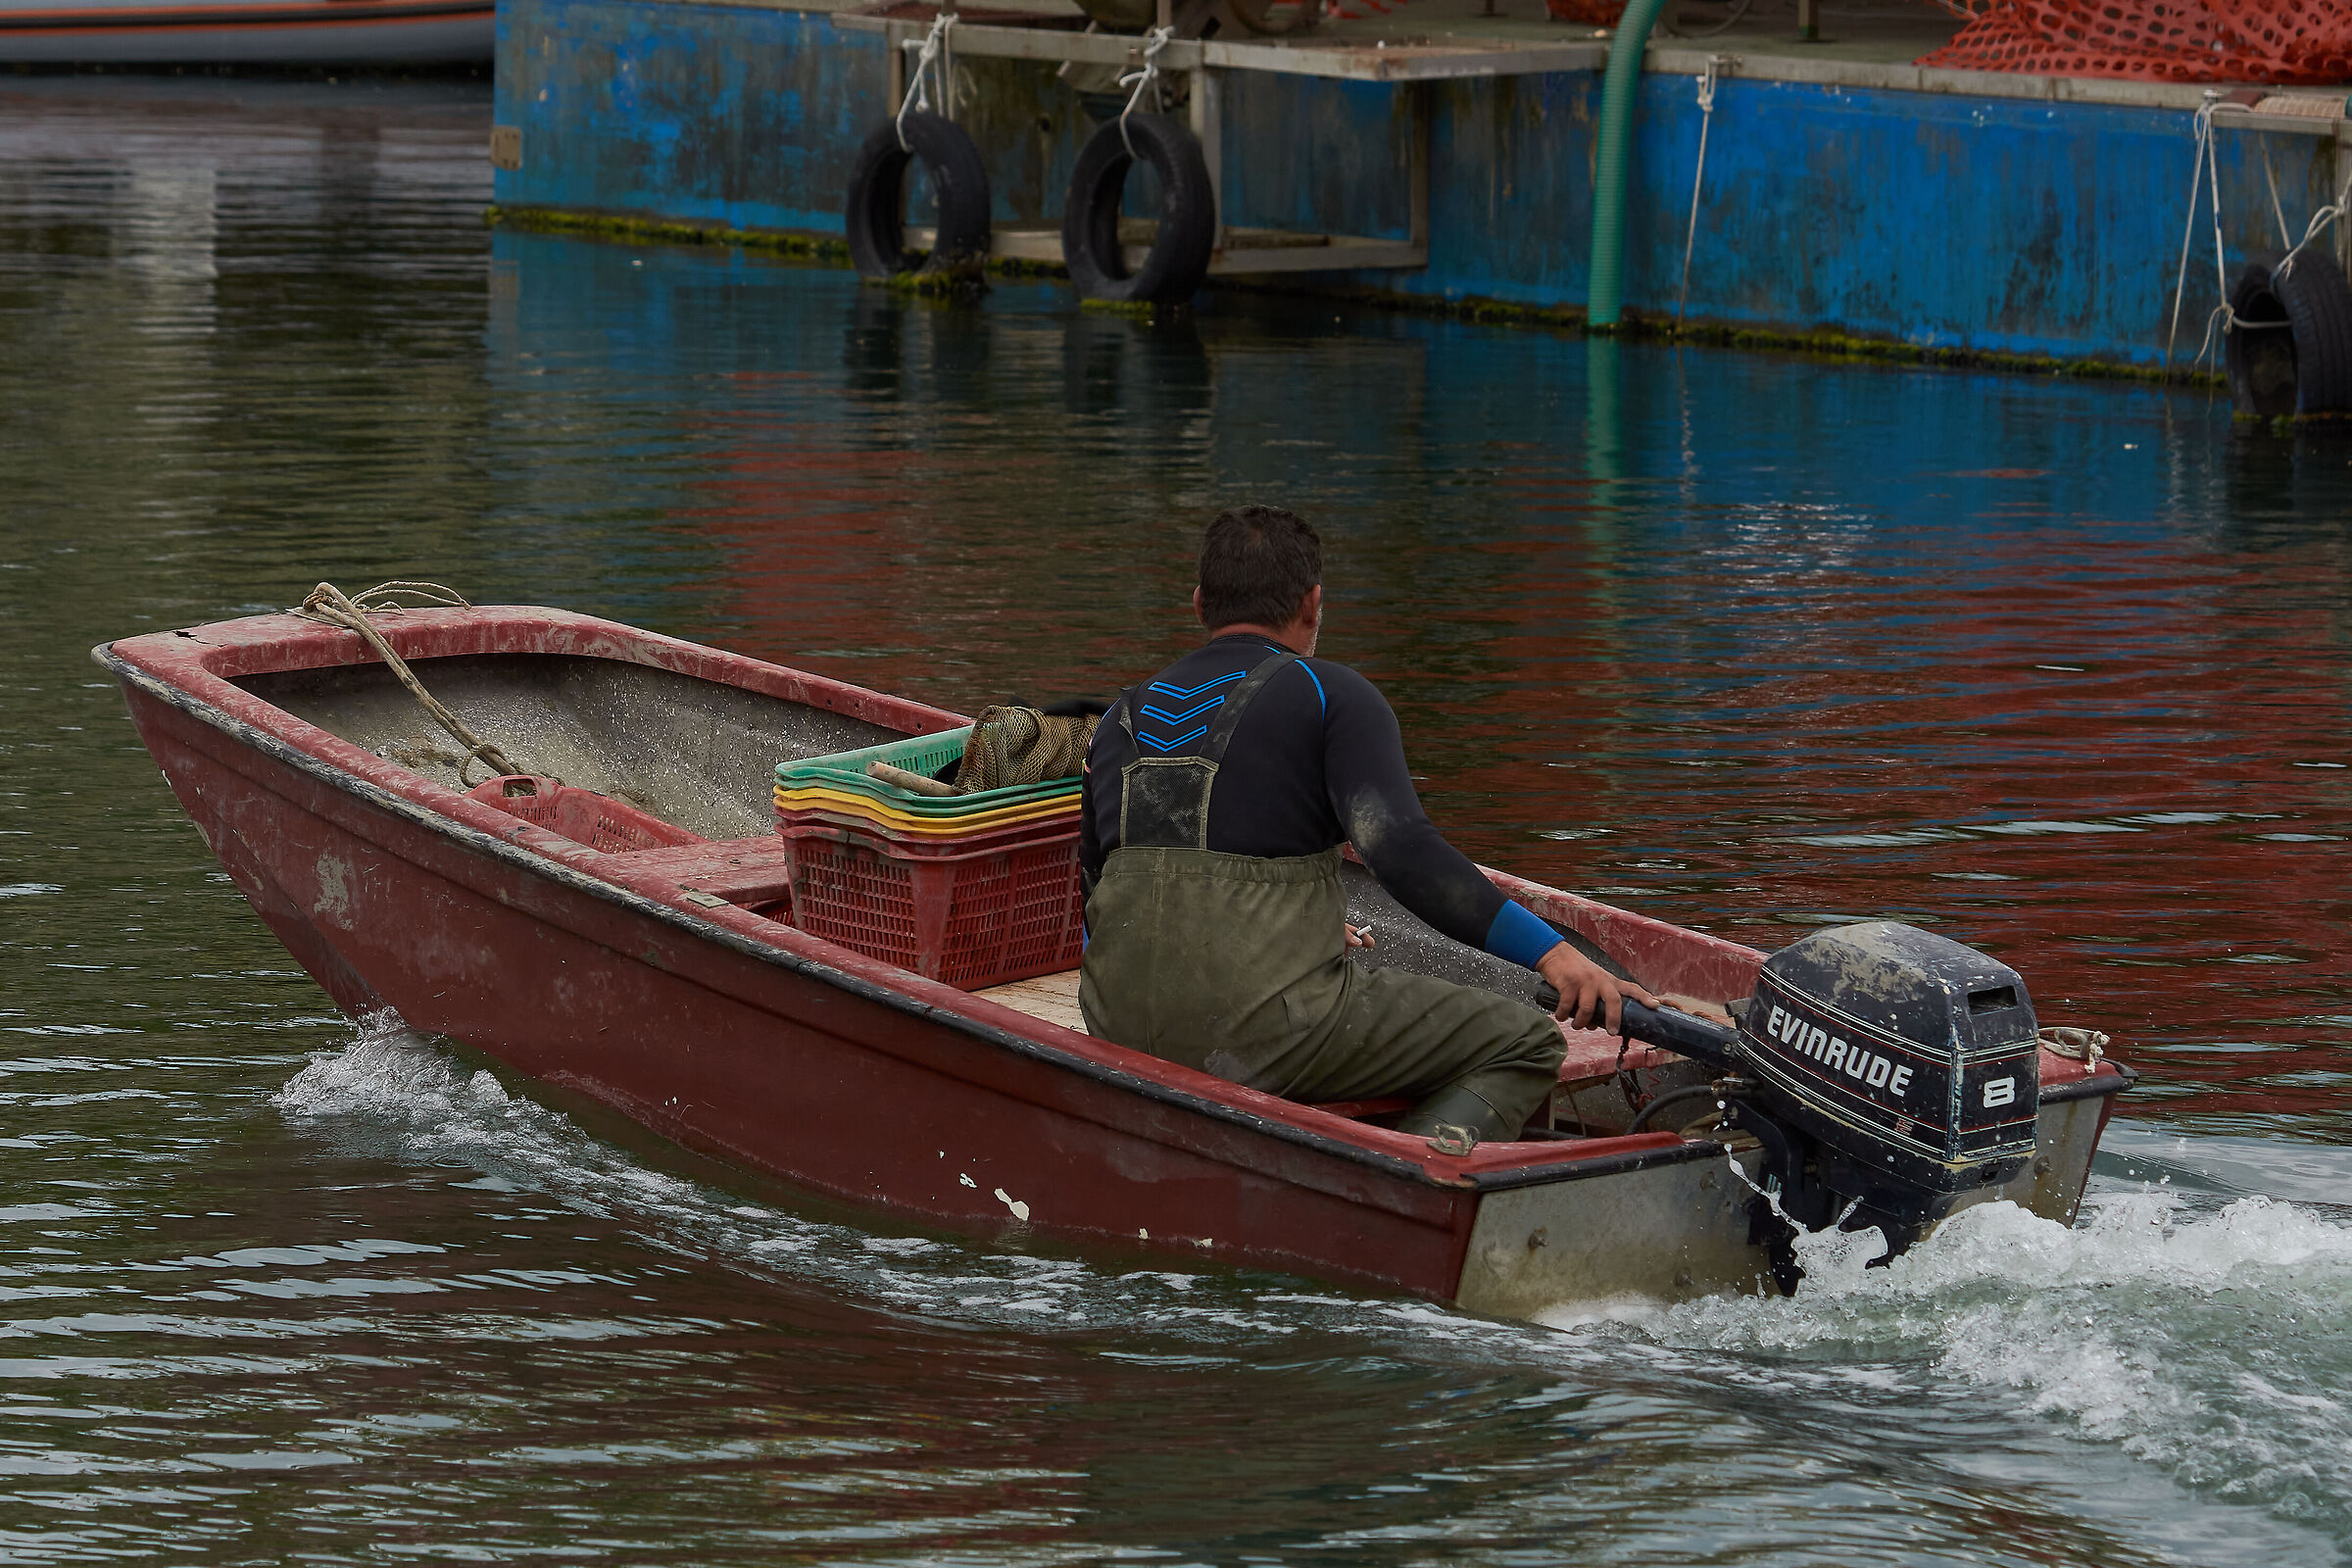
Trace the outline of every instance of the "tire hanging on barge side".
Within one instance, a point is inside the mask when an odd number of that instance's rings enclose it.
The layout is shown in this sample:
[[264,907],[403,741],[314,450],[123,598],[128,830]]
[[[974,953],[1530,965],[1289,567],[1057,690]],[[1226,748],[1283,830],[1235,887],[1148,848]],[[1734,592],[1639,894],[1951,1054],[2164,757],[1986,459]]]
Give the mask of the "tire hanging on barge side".
[[2331,256],[2305,248],[2278,265],[2258,262],[2245,268],[2230,292],[2230,306],[2237,323],[2225,333],[2224,358],[2235,413],[2255,417],[2352,414],[2352,285]]
[[876,128],[861,145],[848,186],[844,234],[856,269],[863,277],[884,278],[913,270],[905,250],[905,183],[909,166],[919,161],[929,174],[938,209],[936,234],[924,273],[976,276],[983,270],[991,248],[991,196],[985,169],[973,138],[946,117],[913,109]]
[[[1063,256],[1074,284],[1085,297],[1138,303],[1179,303],[1189,300],[1205,279],[1217,235],[1216,202],[1200,143],[1184,125],[1164,115],[1136,113],[1101,125],[1081,150],[1068,186],[1062,231]],[[1118,231],[1126,178],[1138,156],[1149,162],[1160,179],[1162,193],[1156,237],[1141,267],[1129,272]]]

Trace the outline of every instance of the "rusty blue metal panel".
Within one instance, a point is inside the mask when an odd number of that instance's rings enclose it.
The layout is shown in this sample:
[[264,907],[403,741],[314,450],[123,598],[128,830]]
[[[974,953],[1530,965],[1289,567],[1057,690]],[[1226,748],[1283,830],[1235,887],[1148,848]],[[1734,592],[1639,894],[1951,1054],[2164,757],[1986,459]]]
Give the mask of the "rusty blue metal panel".
[[[1433,96],[1431,274],[1408,285],[1453,298],[1489,298],[1539,306],[1583,305],[1589,272],[1599,73],[1580,73],[1447,83]],[[1629,196],[1629,228],[1643,218],[1644,170],[1637,160]],[[1640,304],[1642,255],[1629,250],[1629,302]]]
[[[847,177],[858,147],[888,117],[886,57],[878,33],[837,28],[828,15],[752,7],[632,0],[507,0],[498,11],[497,119],[522,130],[522,168],[497,173],[494,198],[501,203],[818,234],[840,234]],[[1058,221],[1060,190],[1090,122],[1046,67],[969,60],[957,68],[971,105],[961,117],[988,156],[997,219],[1009,223]]]
[[[1688,309],[1692,320],[1777,331],[1827,330],[1936,348],[2151,364],[2164,354],[2191,169],[2192,120],[2185,112],[1735,79],[1722,83],[1710,137]],[[497,176],[499,202],[826,234],[840,233],[842,188],[858,144],[889,113],[878,35],[838,28],[822,14],[669,0],[502,0],[497,118],[523,130],[523,168]],[[1432,113],[1431,265],[1421,273],[1359,273],[1347,281],[1425,296],[1579,307],[1587,290],[1597,74],[1448,81],[1428,89]],[[1227,223],[1398,237],[1406,231],[1410,127],[1401,94],[1380,85],[1236,73],[1228,78],[1224,169]],[[1062,181],[1091,123],[1049,66],[966,60],[967,122],[989,162],[999,222],[1057,223]],[[1693,77],[1653,74],[1642,82],[1628,202],[1627,306],[1652,318],[1674,313],[1699,131]],[[2332,138],[2226,131],[2220,142],[2229,264],[2280,248],[2269,181],[2294,233],[2336,181]],[[2182,318],[2180,357],[2194,356],[2217,293],[2209,223],[2199,222]]]
[[[1778,329],[1825,328],[1928,347],[2151,363],[2164,352],[2193,160],[2193,117],[2185,112],[1731,79],[1719,87],[1692,259],[1690,309],[1695,318]],[[1651,77],[1641,104],[1638,175],[1629,214],[1629,302],[1653,315],[1675,310],[1700,122],[1692,77]],[[2251,255],[2282,250],[2268,188],[2274,177],[2294,237],[2334,184],[2332,138],[2224,130],[2219,143],[2226,248],[2232,270]],[[2217,295],[2210,219],[2203,219],[2192,250],[2181,330],[2191,356]]]
[[1402,239],[1409,229],[1409,123],[1396,90],[1382,84],[1231,72],[1227,76],[1224,196],[1229,223],[1308,231],[1336,228],[1345,233]]
[[499,7],[497,108],[499,122],[522,129],[522,168],[497,174],[498,202],[750,226],[838,233],[846,153],[865,131],[885,74],[878,40],[871,34],[837,33],[822,15],[740,8],[523,0]]
[[[1733,79],[1720,84],[1691,256],[1689,315],[1693,321],[1778,331],[1827,330],[1934,348],[2151,364],[2164,357],[2195,145],[2189,113]],[[1408,292],[1548,305],[1581,305],[1588,276],[1596,74],[1454,84],[1437,98],[1430,271],[1388,282]],[[1642,84],[1628,203],[1627,305],[1651,318],[1676,312],[1700,130],[1694,77],[1652,75]],[[2227,267],[2281,251],[2279,213],[2295,239],[2338,179],[2331,138],[2224,130],[2219,143]],[[2180,354],[2193,358],[2218,295],[2210,218],[2200,216],[2192,241]]]

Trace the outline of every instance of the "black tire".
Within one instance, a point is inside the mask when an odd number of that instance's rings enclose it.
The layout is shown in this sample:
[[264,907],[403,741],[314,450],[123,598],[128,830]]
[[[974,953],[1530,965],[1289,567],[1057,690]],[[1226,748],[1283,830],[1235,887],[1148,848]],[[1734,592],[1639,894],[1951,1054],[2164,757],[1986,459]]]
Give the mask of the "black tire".
[[930,112],[910,111],[900,121],[885,122],[866,138],[858,153],[847,192],[845,235],[854,265],[861,275],[878,279],[910,270],[904,235],[905,181],[909,164],[919,159],[929,172],[938,207],[937,235],[924,272],[973,275],[983,270],[991,246],[991,193],[979,151],[969,135],[948,119]]
[[2352,286],[2333,257],[2307,247],[2272,272],[2269,286],[2292,324],[2291,335],[2296,394],[2294,413],[2301,416],[2352,414]]
[[[1200,144],[1188,129],[1167,116],[1137,114],[1127,119],[1125,137],[1117,120],[1099,127],[1080,152],[1069,184],[1062,229],[1063,256],[1074,284],[1086,297],[1116,301],[1174,303],[1189,300],[1205,279],[1216,237],[1215,200]],[[1157,235],[1143,265],[1130,274],[1117,231],[1126,176],[1139,154],[1156,171],[1163,192]]]
[[2235,413],[2264,419],[2296,413],[2298,372],[2296,338],[2285,307],[2272,288],[2273,264],[2262,260],[2246,267],[2230,290],[2229,304],[2237,323],[2225,332],[2224,359]]

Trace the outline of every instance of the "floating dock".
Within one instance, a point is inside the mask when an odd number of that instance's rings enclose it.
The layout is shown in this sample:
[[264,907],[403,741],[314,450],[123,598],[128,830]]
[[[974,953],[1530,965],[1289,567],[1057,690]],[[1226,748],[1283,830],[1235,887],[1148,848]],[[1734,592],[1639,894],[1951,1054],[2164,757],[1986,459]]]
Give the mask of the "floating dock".
[[[1706,39],[1653,37],[1639,84],[1625,194],[1623,298],[1626,324],[2005,362],[2154,372],[2194,362],[2221,293],[2208,193],[2190,208],[2201,110],[2211,111],[2224,268],[2285,252],[2352,176],[2342,89],[2243,90],[1929,69],[1909,64],[1952,29],[1923,5],[1917,25],[1822,13],[1827,43],[1797,43],[1786,17]],[[1468,309],[1489,306],[1581,321],[1591,292],[1596,147],[1610,34],[1547,20],[1527,0],[1494,18],[1479,0],[1417,0],[1393,14],[1276,39],[1173,40],[1158,56],[1208,157],[1220,227],[1210,275]],[[840,237],[851,164],[862,139],[891,115],[931,6],[843,8],[760,0],[499,0],[495,164],[500,211],[762,236]],[[955,114],[986,158],[999,257],[1058,262],[1061,195],[1094,118],[1057,73],[1064,62],[1123,68],[1141,61],[1141,38],[1086,31],[1053,0],[1018,14],[964,9],[953,32]],[[2349,224],[2317,241],[2340,256]]]

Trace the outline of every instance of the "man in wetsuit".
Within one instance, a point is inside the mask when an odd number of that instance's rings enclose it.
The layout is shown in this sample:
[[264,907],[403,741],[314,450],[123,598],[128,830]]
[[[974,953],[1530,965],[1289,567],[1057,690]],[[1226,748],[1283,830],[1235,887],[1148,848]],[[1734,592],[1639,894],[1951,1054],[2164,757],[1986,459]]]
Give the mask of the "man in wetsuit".
[[1413,1097],[1400,1130],[1430,1137],[1450,1126],[1489,1140],[1514,1139],[1553,1086],[1564,1046],[1552,1016],[1484,989],[1348,961],[1339,846],[1349,843],[1390,895],[1438,931],[1537,971],[1560,993],[1559,1018],[1616,1028],[1622,995],[1651,1000],[1639,986],[1614,980],[1526,908],[1504,898],[1430,822],[1410,782],[1395,714],[1373,685],[1349,668],[1311,657],[1322,617],[1320,543],[1312,528],[1287,510],[1249,505],[1219,514],[1205,536],[1194,603],[1210,640],[1118,701],[1099,726],[1088,757],[1081,837],[1089,933],[1079,999],[1091,1033],[1273,1094],[1309,1102]]

